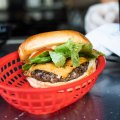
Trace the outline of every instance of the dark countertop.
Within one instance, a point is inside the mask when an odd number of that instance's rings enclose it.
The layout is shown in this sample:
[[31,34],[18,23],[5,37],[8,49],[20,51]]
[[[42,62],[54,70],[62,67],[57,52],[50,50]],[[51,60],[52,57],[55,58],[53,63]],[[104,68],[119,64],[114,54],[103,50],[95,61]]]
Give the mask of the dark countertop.
[[[39,120],[37,119],[44,120],[120,120],[120,63],[108,62],[107,60],[107,64],[105,69],[99,77],[96,83],[90,92],[81,99],[79,100],[75,103],[52,114],[48,115],[38,116],[32,115],[30,114],[16,109],[7,103],[0,97],[0,120]],[[18,45],[5,45],[7,46],[2,47],[0,51],[1,52],[5,54],[17,50]]]

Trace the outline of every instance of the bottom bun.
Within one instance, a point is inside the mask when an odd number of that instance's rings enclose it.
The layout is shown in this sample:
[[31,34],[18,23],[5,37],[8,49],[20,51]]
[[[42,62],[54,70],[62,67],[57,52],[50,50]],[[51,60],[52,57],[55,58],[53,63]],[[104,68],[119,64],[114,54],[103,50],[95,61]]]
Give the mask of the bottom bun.
[[96,61],[97,60],[93,59],[89,61],[89,63],[87,71],[81,76],[76,79],[71,80],[66,82],[58,82],[56,83],[44,82],[34,79],[36,78],[28,77],[26,78],[30,84],[33,88],[46,88],[50,87],[63,85],[77,81],[83,78],[88,76],[96,70]]

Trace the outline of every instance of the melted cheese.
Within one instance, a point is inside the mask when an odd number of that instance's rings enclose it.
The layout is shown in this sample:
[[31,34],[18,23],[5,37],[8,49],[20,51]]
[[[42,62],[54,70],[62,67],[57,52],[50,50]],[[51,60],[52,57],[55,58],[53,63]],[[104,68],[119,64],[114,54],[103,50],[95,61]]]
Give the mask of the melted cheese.
[[[65,67],[56,67],[53,63],[49,63],[41,64],[34,65],[28,70],[32,71],[37,69],[41,70],[45,70],[45,71],[53,73],[63,77],[64,78],[66,78],[68,75],[74,68],[72,65],[72,61],[70,60],[68,60],[65,65]],[[86,58],[82,57],[80,57],[80,64],[81,64],[88,61]]]

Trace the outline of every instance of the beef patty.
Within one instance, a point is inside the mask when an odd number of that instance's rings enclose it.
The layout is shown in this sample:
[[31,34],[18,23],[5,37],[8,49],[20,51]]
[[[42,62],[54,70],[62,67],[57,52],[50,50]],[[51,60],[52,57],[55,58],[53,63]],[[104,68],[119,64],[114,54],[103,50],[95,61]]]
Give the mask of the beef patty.
[[31,72],[31,76],[34,78],[43,82],[52,82],[50,83],[60,82],[71,81],[69,80],[75,79],[81,76],[82,74],[83,76],[83,73],[87,70],[88,66],[88,62],[86,62],[82,64],[78,67],[77,67],[74,69],[72,71],[66,78],[62,78],[62,76],[57,75],[53,73],[42,70],[39,70],[37,69]]

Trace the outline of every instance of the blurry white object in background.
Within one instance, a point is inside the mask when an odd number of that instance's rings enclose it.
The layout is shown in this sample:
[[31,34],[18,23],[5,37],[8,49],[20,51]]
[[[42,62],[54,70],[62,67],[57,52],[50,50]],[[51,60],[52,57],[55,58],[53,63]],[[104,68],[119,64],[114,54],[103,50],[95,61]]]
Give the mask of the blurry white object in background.
[[8,7],[8,0],[0,0],[0,10],[6,10]]
[[[0,11],[6,11],[8,8],[8,0],[0,0]],[[7,21],[9,17],[9,13],[7,12],[0,12],[0,21],[2,21],[6,22]]]
[[27,0],[26,2],[26,6],[29,8],[33,8],[40,7],[41,6],[41,2],[43,1],[39,0]]
[[93,30],[101,25],[108,23],[113,23],[118,22],[119,18],[118,15],[119,17],[119,11],[118,2],[110,2],[106,3],[103,3],[94,5],[89,8],[85,17],[85,29],[86,33],[87,33]]
[[86,37],[90,40],[93,45],[94,49],[98,50],[102,52],[107,56],[112,55],[110,54],[114,53],[119,56],[120,56],[120,25],[116,23],[115,25],[115,23],[111,23],[111,24],[102,25],[102,26],[98,28],[87,34],[86,33]]
[[54,1],[52,0],[44,0],[44,5],[48,7],[52,7],[54,5]]

